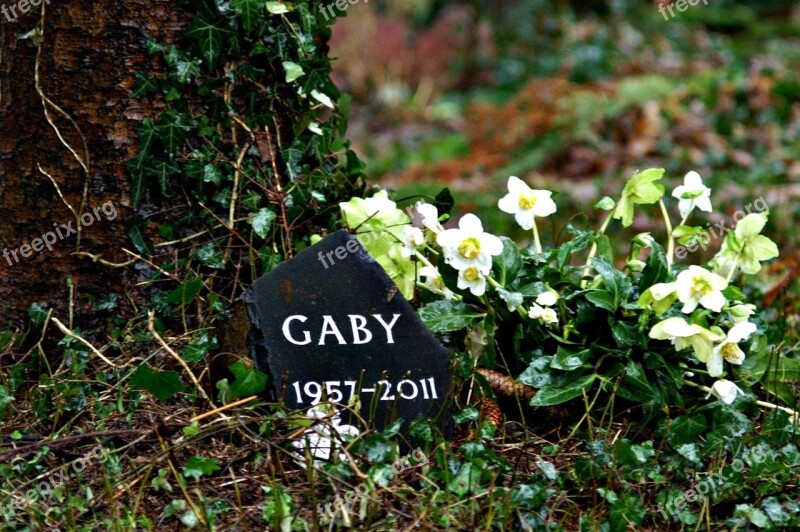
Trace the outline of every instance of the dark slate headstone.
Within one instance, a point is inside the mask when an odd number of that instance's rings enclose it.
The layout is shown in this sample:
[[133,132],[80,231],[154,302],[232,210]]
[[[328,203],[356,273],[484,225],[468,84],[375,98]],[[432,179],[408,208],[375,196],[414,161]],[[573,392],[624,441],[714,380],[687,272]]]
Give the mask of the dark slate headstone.
[[356,239],[341,229],[258,279],[244,296],[255,330],[253,355],[258,369],[270,375],[274,397],[283,399],[289,408],[307,409],[322,399],[346,405],[353,394],[360,396],[362,417],[381,428],[398,417],[407,422],[423,416],[444,418],[451,380],[448,351],[429,332],[413,309],[378,263],[367,254]]

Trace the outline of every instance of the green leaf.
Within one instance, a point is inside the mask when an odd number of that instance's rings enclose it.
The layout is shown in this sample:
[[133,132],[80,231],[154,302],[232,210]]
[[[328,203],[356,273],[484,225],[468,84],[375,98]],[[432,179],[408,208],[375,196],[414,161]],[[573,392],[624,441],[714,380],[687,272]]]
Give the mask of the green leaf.
[[433,332],[445,332],[464,329],[475,320],[484,316],[484,314],[477,313],[473,308],[462,302],[447,300],[440,300],[429,304],[419,310],[419,315],[427,327]]
[[134,98],[140,98],[158,90],[158,85],[155,79],[151,78],[146,74],[142,72],[135,73],[136,84],[131,95]]
[[612,297],[613,305],[613,309],[616,310],[631,290],[630,282],[626,275],[621,271],[616,269],[612,263],[608,259],[602,258],[594,258],[592,261],[592,266],[601,276],[608,291]]
[[612,317],[609,317],[609,325],[611,326],[612,334],[619,347],[628,347],[644,345],[645,339],[637,324],[616,320]]
[[235,377],[234,382],[230,384],[229,391],[241,398],[261,393],[266,389],[267,379],[267,375],[252,367],[248,367],[244,361],[240,360],[228,367]]
[[243,26],[247,32],[251,32],[259,21],[263,19],[261,7],[265,4],[259,0],[231,0],[230,6],[240,18]]
[[591,349],[585,349],[577,352],[569,350],[559,345],[557,352],[550,365],[553,368],[566,371],[572,371],[583,366],[590,357],[592,353]]
[[252,219],[251,224],[255,233],[264,240],[266,238],[273,223],[277,216],[274,212],[266,208],[261,208]]
[[169,153],[175,153],[182,144],[187,134],[191,129],[192,126],[191,121],[187,116],[173,109],[169,109],[160,115],[155,127],[155,130],[165,149]]
[[214,68],[217,64],[221,57],[223,48],[229,35],[233,34],[232,30],[228,27],[222,19],[211,20],[206,16],[202,15],[195,18],[188,27],[185,33],[188,37],[194,40],[200,51],[200,54],[207,63],[207,68]]
[[493,269],[495,273],[495,279],[499,282],[501,286],[508,286],[516,277],[522,265],[522,259],[519,251],[514,241],[507,237],[501,236],[500,238],[503,244],[503,249],[500,255],[493,257]]
[[300,65],[290,61],[284,61],[282,64],[284,69],[286,73],[285,80],[288,84],[295,80],[304,75],[305,73],[303,69]]
[[33,325],[37,328],[41,327],[43,325],[48,313],[47,309],[43,307],[40,303],[34,302],[29,306],[28,310],[28,314],[31,319]]
[[155,249],[149,238],[144,234],[148,224],[147,221],[142,218],[138,215],[134,215],[129,222],[129,227],[127,233],[134,247],[141,253],[146,255],[150,255],[154,254]]
[[167,195],[170,178],[175,175],[179,174],[180,168],[172,161],[159,160],[157,161],[152,161],[147,167],[148,174],[154,177],[159,185],[160,190],[163,195]]
[[704,433],[707,428],[707,423],[706,418],[702,415],[696,415],[691,417],[687,416],[680,416],[673,421],[669,426],[668,431],[668,439],[672,447],[676,449],[683,444],[695,442],[700,434]]
[[614,300],[614,296],[609,292],[602,290],[594,290],[586,293],[585,295],[586,299],[598,307],[607,310],[612,313],[616,311],[617,307]]
[[670,272],[665,251],[663,247],[656,242],[653,242],[651,252],[646,262],[645,267],[642,272],[639,283],[639,290],[643,291],[655,284],[663,282],[668,278]]
[[653,401],[657,394],[651,385],[640,363],[634,361],[630,361],[627,367],[619,388],[617,392],[620,396],[626,399],[642,403],[648,403]]
[[176,393],[182,392],[185,388],[180,379],[179,373],[171,370],[161,371],[154,371],[145,365],[139,365],[131,377],[131,383],[134,387],[148,391],[159,400],[164,401]]
[[188,461],[186,465],[182,469],[183,475],[186,477],[194,477],[196,480],[205,475],[209,475],[221,469],[218,463],[214,459],[208,458],[204,458],[200,456],[193,456]]
[[272,1],[268,1],[266,4],[267,11],[271,14],[282,14],[287,13],[292,10],[292,5],[288,3]]
[[551,370],[550,366],[554,357],[552,356],[543,356],[539,357],[535,357],[526,370],[519,376],[518,380],[524,384],[536,388],[542,388],[548,385],[552,380]]
[[564,385],[556,387],[551,384],[539,389],[531,401],[530,406],[550,406],[560,404],[580,396],[591,387],[597,376],[596,374],[589,374],[578,378]]
[[621,221],[624,227],[630,226],[633,222],[634,208],[635,204],[650,204],[655,203],[664,195],[664,186],[655,182],[661,179],[664,173],[664,169],[651,168],[638,173],[631,177],[626,184],[623,190],[622,195],[613,214],[613,218]]
[[203,286],[203,281],[201,277],[196,277],[183,283],[167,295],[166,302],[172,304],[189,304],[200,292]]

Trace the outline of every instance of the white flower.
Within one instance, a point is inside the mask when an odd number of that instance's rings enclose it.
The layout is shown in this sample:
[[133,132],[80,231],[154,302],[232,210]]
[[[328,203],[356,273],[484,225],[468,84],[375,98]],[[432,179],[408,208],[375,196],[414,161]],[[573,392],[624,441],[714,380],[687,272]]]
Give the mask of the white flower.
[[732,364],[741,365],[745,358],[745,354],[737,344],[748,339],[751,334],[755,332],[757,328],[755,324],[751,322],[741,322],[736,324],[729,330],[725,339],[713,349],[713,353],[707,362],[709,373],[713,378],[722,374],[723,364],[723,359]]
[[713,395],[727,404],[732,404],[737,395],[744,395],[745,392],[734,383],[724,379],[719,379],[712,386],[709,395]]
[[407,225],[403,227],[403,247],[401,250],[401,255],[404,259],[415,255],[416,249],[425,242],[424,234],[419,228]]
[[417,212],[422,216],[422,225],[435,234],[437,234],[443,231],[443,227],[439,221],[439,216],[437,208],[433,205],[422,202],[418,202],[415,207]]
[[536,299],[536,304],[547,307],[555,305],[559,298],[559,296],[557,292],[551,289],[538,295]]
[[[290,443],[298,452],[293,453],[301,465],[305,467],[304,453],[307,446],[309,450],[315,467],[331,460],[332,455],[337,448],[342,446],[343,437],[351,438],[359,435],[359,430],[354,426],[341,423],[341,417],[339,412],[334,409],[331,416],[332,408],[330,404],[312,406],[306,413],[306,417],[316,421],[310,428],[303,432],[299,438]],[[338,456],[340,460],[346,459],[346,455],[339,451]]]
[[696,324],[689,324],[684,317],[672,317],[661,321],[653,326],[648,334],[651,339],[670,340],[678,351],[690,346],[694,349],[695,356],[702,362],[707,362],[713,358],[713,342],[718,342],[725,338],[721,331],[706,329]]
[[474,296],[481,296],[485,293],[486,281],[485,277],[476,266],[471,266],[459,271],[457,283],[457,287],[462,290],[468,288]]
[[496,236],[484,232],[481,222],[478,217],[472,214],[466,214],[459,220],[459,229],[448,229],[438,234],[437,242],[442,248],[446,262],[457,270],[461,271],[470,267],[476,267],[482,275],[488,275],[492,265],[492,256],[501,255],[503,247],[502,241]]
[[529,318],[539,320],[548,325],[553,325],[558,323],[558,314],[553,308],[547,307],[543,307],[535,303],[534,303],[529,310],[528,315]]
[[558,315],[554,309],[547,307],[542,310],[541,318],[544,323],[548,325],[553,325],[558,323]]
[[724,278],[701,267],[692,265],[678,275],[676,281],[678,298],[684,305],[681,312],[689,314],[693,312],[699,304],[706,308],[719,313],[726,301],[722,291],[729,285]]
[[419,269],[418,274],[419,278],[424,278],[423,282],[424,286],[433,292],[438,294],[442,294],[448,300],[453,299],[454,294],[451,290],[447,288],[439,271],[435,267],[429,266],[425,266]]
[[515,176],[510,176],[508,182],[508,194],[499,200],[498,208],[507,213],[514,214],[517,222],[523,229],[530,230],[533,226],[535,216],[545,217],[556,212],[556,206],[551,197],[552,193],[548,191],[531,189],[527,184]]
[[693,208],[696,207],[705,212],[712,212],[712,208],[710,200],[710,195],[711,189],[707,187],[703,184],[701,176],[696,171],[689,171],[684,178],[684,184],[675,188],[671,195],[679,200],[679,210],[682,218],[686,218]]

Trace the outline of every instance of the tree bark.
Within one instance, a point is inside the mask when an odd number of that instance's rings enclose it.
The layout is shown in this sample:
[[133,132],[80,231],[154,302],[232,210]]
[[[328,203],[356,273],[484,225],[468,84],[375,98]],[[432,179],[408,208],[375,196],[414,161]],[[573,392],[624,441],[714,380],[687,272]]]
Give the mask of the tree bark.
[[[113,268],[92,260],[91,255],[112,263],[123,263],[132,258],[121,249],[129,246],[124,219],[132,214],[129,180],[123,164],[136,153],[135,125],[159,112],[150,99],[147,108],[131,97],[136,72],[152,72],[154,61],[146,52],[147,38],[171,44],[190,20],[193,14],[173,2],[89,0],[45,0],[41,6],[22,14],[17,7],[14,21],[0,13],[0,221],[0,329],[26,329],[28,305],[36,301],[63,317],[71,299],[74,303],[70,316],[88,314],[94,301],[113,291],[122,294],[132,282],[132,268]],[[40,240],[39,251],[23,248],[50,232],[51,250]],[[67,280],[71,276],[74,292],[70,298]],[[70,224],[77,234],[61,226]]]

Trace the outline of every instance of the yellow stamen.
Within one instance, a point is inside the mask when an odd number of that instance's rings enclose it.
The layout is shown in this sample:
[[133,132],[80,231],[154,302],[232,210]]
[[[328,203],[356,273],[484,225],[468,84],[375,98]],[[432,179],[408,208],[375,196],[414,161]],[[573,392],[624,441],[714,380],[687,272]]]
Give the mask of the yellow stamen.
[[474,267],[470,267],[464,270],[464,277],[467,281],[471,282],[475,281],[479,279],[480,275],[479,271]]
[[459,245],[458,250],[459,254],[463,257],[467,259],[472,260],[478,257],[480,252],[480,243],[477,238],[471,237],[466,239]]
[[532,191],[520,193],[519,202],[519,207],[525,210],[533,208],[537,202],[536,194]]

